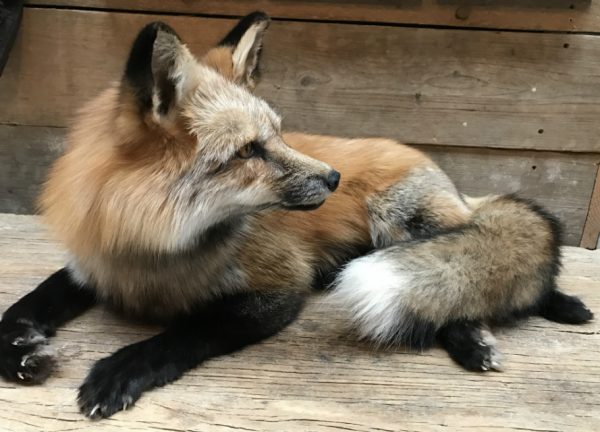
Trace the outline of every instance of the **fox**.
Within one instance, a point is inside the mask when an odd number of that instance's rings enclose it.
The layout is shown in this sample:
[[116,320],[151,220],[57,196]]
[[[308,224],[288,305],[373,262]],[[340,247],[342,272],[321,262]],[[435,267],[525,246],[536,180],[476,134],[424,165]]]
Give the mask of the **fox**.
[[309,295],[327,286],[326,294],[349,322],[348,331],[381,346],[401,346],[422,350],[438,344],[464,369],[485,372],[502,366],[490,328],[534,315],[562,323],[581,324],[593,319],[593,313],[576,297],[559,292],[556,280],[560,270],[560,223],[534,202],[510,194],[473,198],[460,194],[448,176],[425,153],[386,138],[343,138],[282,131],[280,115],[267,102],[253,93],[258,79],[262,42],[270,21],[264,12],[255,12],[241,19],[223,39],[201,57],[195,57],[172,27],[160,21],[147,24],[134,40],[121,78],[84,106],[67,133],[65,152],[52,166],[40,197],[40,212],[48,227],[70,254],[67,264],[6,310],[0,322],[0,376],[23,385],[44,383],[59,361],[49,341],[58,328],[99,303],[131,317],[161,324],[165,329],[151,338],[129,345],[96,362],[79,388],[77,402],[81,413],[92,419],[105,418],[133,406],[143,393],[174,381],[208,359],[232,353],[277,334],[296,319]]

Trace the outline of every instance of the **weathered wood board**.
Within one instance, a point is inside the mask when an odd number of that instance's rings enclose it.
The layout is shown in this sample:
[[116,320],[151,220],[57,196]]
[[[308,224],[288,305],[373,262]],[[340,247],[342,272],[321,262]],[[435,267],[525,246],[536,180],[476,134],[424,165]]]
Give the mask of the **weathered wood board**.
[[[408,143],[474,147],[523,148],[576,152],[600,152],[600,38],[584,35],[479,32],[475,34],[471,31],[294,22],[274,22],[266,37],[263,76],[257,92],[276,105],[285,116],[288,128],[336,135],[389,136]],[[0,83],[0,123],[39,126],[63,126],[83,102],[120,78],[131,40],[143,25],[153,20],[162,19],[174,26],[197,54],[214,44],[233,24],[232,20],[189,17],[27,8],[21,31]]]
[[568,155],[559,153],[526,151],[519,152],[502,150],[417,146],[433,157],[453,180],[461,192],[474,196],[498,193],[512,193],[517,192],[524,196],[535,200],[558,216],[565,226],[564,239],[567,245],[579,245],[594,182],[594,172],[600,159],[600,155]]
[[264,10],[274,17],[294,19],[369,22],[396,24],[408,24],[530,30],[593,32],[600,32],[600,6],[597,1],[585,0],[393,0],[355,0],[350,2],[343,0],[289,0],[285,1],[271,0],[191,0],[140,0],[136,1],[122,0],[28,0],[29,5],[36,5],[140,11],[176,12],[186,14],[207,14],[240,16],[256,10]]
[[[77,411],[75,401],[76,389],[93,363],[124,345],[152,335],[159,330],[129,323],[100,308],[67,325],[51,343],[59,349],[60,361],[58,369],[45,385],[37,387],[19,387],[0,380],[0,428],[3,432],[54,431],[80,430],[85,431],[283,431],[321,432],[337,430],[358,431],[550,431],[594,431],[600,429],[600,329],[599,320],[580,327],[555,324],[535,318],[517,328],[498,331],[499,345],[504,354],[505,372],[478,374],[464,372],[451,362],[445,353],[437,349],[418,354],[394,350],[376,352],[347,336],[339,311],[318,296],[307,308],[298,321],[277,337],[233,355],[213,360],[193,370],[175,383],[144,395],[133,409],[100,422],[86,421]],[[64,263],[65,255],[32,216],[0,215],[0,310],[4,310]],[[565,268],[559,284],[564,291],[580,295],[595,312],[600,311],[600,252],[565,247]]]
[[45,179],[50,164],[62,153],[65,128],[59,128],[12,126],[0,125],[0,211],[12,213],[25,214],[35,213],[36,206],[35,204],[41,185]]
[[[565,240],[568,245],[579,245],[594,183],[594,177],[600,158],[600,154],[589,155],[585,154],[484,149],[431,146],[416,146],[432,156],[456,183],[461,192],[475,196],[493,193],[506,193],[519,192],[523,195],[538,201],[560,217],[566,227]],[[34,213],[36,199],[50,164],[61,152],[65,129],[61,128],[15,126],[0,126],[0,211],[15,213]]]

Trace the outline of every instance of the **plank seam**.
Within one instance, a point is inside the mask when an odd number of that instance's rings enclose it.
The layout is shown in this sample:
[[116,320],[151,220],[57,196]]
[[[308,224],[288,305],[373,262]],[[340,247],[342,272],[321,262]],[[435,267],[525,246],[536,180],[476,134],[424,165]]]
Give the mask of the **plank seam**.
[[43,128],[47,128],[64,129],[68,129],[68,127],[66,126],[53,125],[39,124],[30,124],[11,122],[0,122],[0,126],[17,127],[22,127]]
[[[319,19],[293,18],[271,16],[272,21],[291,22],[315,23],[385,27],[414,28],[448,30],[494,32],[519,33],[546,34],[569,35],[600,36],[600,31],[596,32],[571,30],[518,29],[514,29],[498,27],[488,27],[448,25],[401,23],[396,22]],[[143,10],[110,8],[106,8],[90,6],[75,6],[51,5],[32,3],[28,3],[24,8],[31,9],[64,10],[67,11],[90,12],[116,13],[158,16],[173,16],[207,18],[222,19],[239,19],[243,15],[198,13]]]
[[[576,149],[563,149],[563,150],[539,148],[521,147],[482,146],[469,146],[457,144],[445,144],[425,142],[414,142],[393,138],[400,143],[409,146],[420,147],[424,146],[432,148],[444,149],[451,148],[451,149],[464,150],[485,149],[512,152],[529,152],[542,153],[563,154],[587,156],[596,159],[596,163],[600,164],[600,151],[596,152],[587,150],[579,151]],[[32,124],[9,122],[0,122],[0,126],[13,127],[48,128],[69,130],[68,126],[61,125],[41,124]],[[377,135],[364,135],[359,138],[387,138],[387,136]],[[299,132],[292,129],[286,130],[283,132]],[[357,137],[344,137],[346,138],[355,138]],[[344,136],[338,135],[343,138]]]

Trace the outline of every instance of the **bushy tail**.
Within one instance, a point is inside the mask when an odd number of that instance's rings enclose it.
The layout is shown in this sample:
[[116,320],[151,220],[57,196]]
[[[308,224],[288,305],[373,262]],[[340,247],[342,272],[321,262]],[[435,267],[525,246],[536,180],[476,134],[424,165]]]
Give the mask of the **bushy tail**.
[[351,321],[361,337],[383,344],[400,344],[423,348],[432,344],[439,329],[452,321],[464,319],[499,321],[538,312],[555,287],[555,279],[559,270],[559,225],[556,219],[531,202],[510,195],[466,200],[473,211],[471,220],[467,224],[425,239],[402,242],[352,261],[341,271],[333,285],[331,300],[348,313]]

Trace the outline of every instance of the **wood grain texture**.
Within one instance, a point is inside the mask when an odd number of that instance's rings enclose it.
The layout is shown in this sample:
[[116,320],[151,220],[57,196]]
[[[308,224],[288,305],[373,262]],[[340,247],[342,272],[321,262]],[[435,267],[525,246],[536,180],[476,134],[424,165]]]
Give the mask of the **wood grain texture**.
[[[389,136],[408,143],[501,148],[524,148],[576,152],[599,152],[600,119],[600,37],[581,35],[481,32],[450,30],[293,22],[274,22],[266,37],[263,76],[257,92],[276,105],[284,116],[288,129],[352,136]],[[233,24],[232,20],[189,17],[27,8],[24,15],[22,28],[0,83],[0,123],[40,126],[64,126],[79,106],[121,76],[129,45],[136,32],[148,21],[162,19],[174,26],[195,53],[202,53],[216,42]]]
[[595,249],[600,248],[600,166],[599,166],[596,177],[595,183],[583,232],[580,246],[590,249]]
[[273,17],[295,19],[316,20],[352,21],[398,24],[408,24],[531,30],[593,32],[600,31],[600,6],[597,2],[589,0],[441,0],[355,0],[350,2],[342,0],[290,0],[286,1],[274,0],[141,0],[137,1],[123,0],[29,0],[28,4],[37,5],[145,11],[172,12],[191,14],[208,14],[241,16],[258,9],[266,11]]
[[[536,200],[560,217],[566,227],[565,242],[570,245],[579,245],[594,184],[594,177],[600,158],[600,154],[586,154],[483,149],[433,146],[415,146],[430,155],[448,174],[455,181],[461,192],[476,196],[494,193],[509,193],[518,192],[525,196]],[[63,144],[65,128],[56,128],[0,125],[0,212],[30,214],[35,212],[35,203],[50,163],[60,154]]]
[[431,156],[453,180],[461,192],[475,196],[502,193],[518,193],[525,197],[533,199],[559,217],[565,227],[564,240],[566,244],[578,246],[590,200],[594,179],[594,172],[600,159],[600,155],[568,155],[559,153],[543,152],[438,147],[430,146],[416,146]]
[[26,214],[35,212],[35,204],[41,185],[45,179],[49,167],[62,151],[63,147],[64,128],[28,127],[0,125],[0,212]]
[[[132,410],[119,413],[109,420],[93,422],[82,419],[74,402],[76,389],[93,363],[124,345],[152,335],[159,329],[130,324],[99,307],[67,325],[51,343],[59,349],[60,361],[58,369],[45,385],[37,387],[18,387],[0,380],[0,427],[3,432],[54,431],[271,431],[323,432],[336,430],[355,431],[591,431],[600,429],[600,326],[598,321],[579,327],[555,324],[535,318],[515,329],[497,331],[500,348],[505,355],[505,371],[501,373],[478,374],[463,372],[438,348],[419,354],[396,350],[375,352],[346,335],[340,312],[318,296],[308,307],[296,323],[276,337],[231,356],[215,359],[193,370],[175,383],[144,395]],[[49,238],[35,217],[0,214],[0,310],[4,309],[30,290],[52,271],[63,265],[65,255]],[[600,311],[600,252],[565,247],[565,269],[559,283],[564,291],[580,295],[593,310]]]

